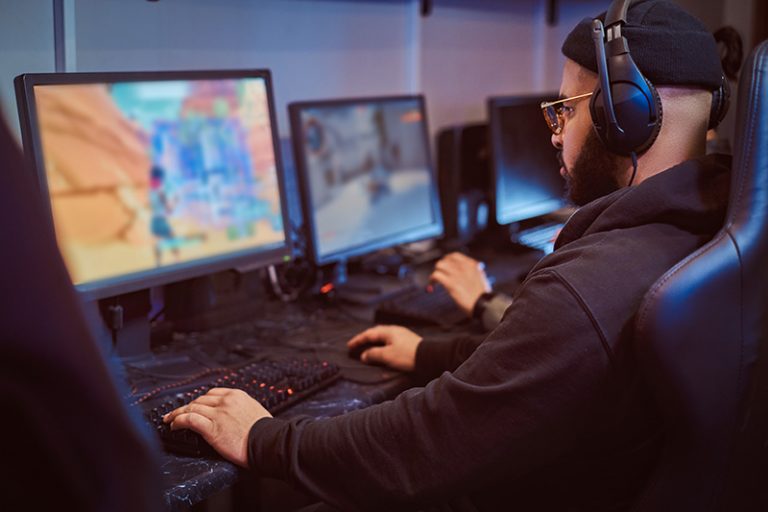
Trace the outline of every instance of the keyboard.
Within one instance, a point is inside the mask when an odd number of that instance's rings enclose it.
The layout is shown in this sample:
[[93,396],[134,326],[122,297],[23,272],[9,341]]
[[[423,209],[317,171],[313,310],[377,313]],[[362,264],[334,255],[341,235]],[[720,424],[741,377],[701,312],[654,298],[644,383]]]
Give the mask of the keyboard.
[[375,313],[375,322],[381,324],[414,325],[433,325],[449,327],[468,320],[468,316],[458,306],[442,286],[434,286],[431,292],[423,288],[415,288],[379,305]]
[[158,435],[166,451],[181,455],[196,456],[215,456],[213,448],[199,435],[187,429],[173,431],[161,420],[165,414],[190,402],[215,387],[241,389],[257,400],[274,415],[283,411],[304,398],[336,381],[341,373],[339,367],[326,361],[312,361],[305,359],[290,358],[286,359],[253,362],[237,368],[219,368],[209,369],[180,381],[156,388],[142,395],[133,402],[131,406],[140,407],[144,417]]
[[546,255],[554,251],[554,242],[559,230],[563,228],[563,223],[554,222],[550,222],[529,228],[523,230],[513,235],[512,241],[528,247],[543,251]]

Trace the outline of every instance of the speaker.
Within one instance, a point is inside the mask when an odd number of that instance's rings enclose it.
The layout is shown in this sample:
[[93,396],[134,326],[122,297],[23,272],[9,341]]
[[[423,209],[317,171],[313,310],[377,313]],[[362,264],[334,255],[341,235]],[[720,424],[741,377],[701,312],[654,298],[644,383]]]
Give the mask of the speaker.
[[448,241],[466,243],[487,226],[489,214],[489,203],[488,196],[491,186],[488,133],[488,125],[483,123],[447,127],[440,131],[437,138],[437,158],[438,182],[445,233],[445,237]]

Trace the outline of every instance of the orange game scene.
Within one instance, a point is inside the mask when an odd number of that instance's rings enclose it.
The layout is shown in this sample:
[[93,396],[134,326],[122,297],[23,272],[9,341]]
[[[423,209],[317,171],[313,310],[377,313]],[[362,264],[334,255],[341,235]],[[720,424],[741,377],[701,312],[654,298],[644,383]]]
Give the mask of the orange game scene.
[[284,239],[266,84],[260,77],[225,80],[156,81],[77,85],[40,85],[34,88],[47,184],[57,238],[74,284],[86,283],[245,250],[280,244]]

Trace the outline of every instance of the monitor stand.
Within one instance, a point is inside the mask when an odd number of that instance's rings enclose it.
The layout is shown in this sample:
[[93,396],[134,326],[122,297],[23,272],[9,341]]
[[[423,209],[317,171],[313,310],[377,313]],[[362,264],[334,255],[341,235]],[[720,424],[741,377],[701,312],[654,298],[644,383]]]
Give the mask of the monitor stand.
[[361,263],[354,271],[350,271],[347,260],[339,261],[334,268],[334,276],[333,280],[336,298],[344,301],[362,305],[374,305],[410,290],[416,286],[411,277],[410,269],[403,261],[402,257],[395,258],[390,255],[380,255],[378,259],[370,257]]
[[240,272],[236,270],[228,270],[205,276],[166,285],[163,290],[163,296],[165,320],[172,325],[174,332],[187,332],[204,331],[230,324],[241,322],[260,315],[259,301],[254,299],[263,298],[265,294],[261,271]]
[[[204,331],[256,317],[263,313],[259,307],[259,299],[266,295],[260,271],[242,272],[231,270],[166,285],[162,288],[147,289],[89,302],[84,305],[85,314],[91,328],[105,352],[122,358],[147,355],[154,346],[168,343],[173,333]],[[162,321],[155,321],[153,317],[162,317]]]

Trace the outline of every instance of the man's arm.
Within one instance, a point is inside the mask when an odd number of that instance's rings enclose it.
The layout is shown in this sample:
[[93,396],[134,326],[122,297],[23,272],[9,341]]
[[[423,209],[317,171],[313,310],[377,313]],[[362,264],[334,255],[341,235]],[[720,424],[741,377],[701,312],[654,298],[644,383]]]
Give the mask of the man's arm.
[[425,339],[419,345],[415,355],[415,363],[413,373],[418,380],[425,383],[440,376],[445,371],[453,371],[469,358],[485,339],[484,337],[463,336],[448,340],[434,339]]
[[461,309],[469,316],[474,317],[480,321],[486,331],[490,332],[498,326],[506,309],[512,302],[512,298],[502,293],[491,293],[491,288],[482,263],[461,253],[451,253],[438,261],[429,279],[442,285]]
[[[501,324],[454,373],[445,373],[424,387],[406,391],[395,400],[328,420],[260,418],[251,428],[248,443],[248,464],[258,474],[286,479],[324,500],[343,509],[393,509],[445,501],[482,488],[487,482],[518,476],[553,459],[578,443],[585,434],[609,378],[610,362],[598,335],[583,308],[553,273],[544,273],[527,281]],[[190,425],[181,414],[173,428]],[[203,436],[223,453],[215,436]]]
[[348,343],[350,350],[361,350],[359,357],[362,362],[369,364],[381,364],[397,370],[411,373],[421,382],[425,383],[446,371],[453,371],[465,361],[483,341],[484,337],[474,336],[455,337],[451,339],[423,339],[417,334],[402,326],[386,325],[378,325],[362,332],[352,338]]
[[458,252],[454,252],[443,257],[436,263],[435,268],[430,276],[430,280],[443,286],[456,303],[468,316],[472,315],[473,309],[477,301],[483,294],[491,291],[491,287],[486,276],[483,263]]
[[489,332],[496,328],[500,324],[507,309],[513,302],[513,298],[501,292],[485,293],[476,301],[473,310],[473,317],[480,321],[484,329]]

